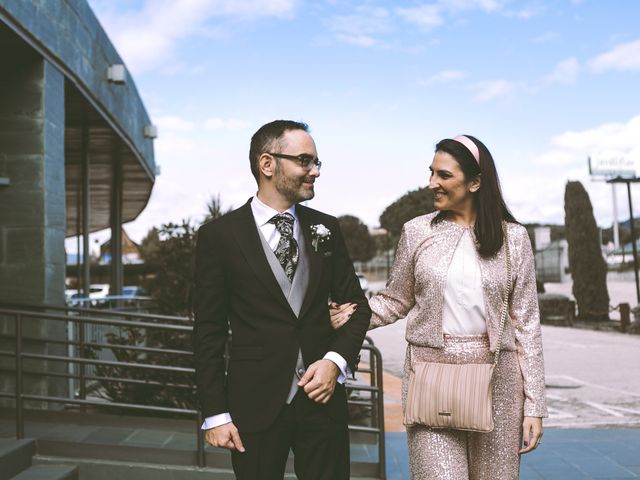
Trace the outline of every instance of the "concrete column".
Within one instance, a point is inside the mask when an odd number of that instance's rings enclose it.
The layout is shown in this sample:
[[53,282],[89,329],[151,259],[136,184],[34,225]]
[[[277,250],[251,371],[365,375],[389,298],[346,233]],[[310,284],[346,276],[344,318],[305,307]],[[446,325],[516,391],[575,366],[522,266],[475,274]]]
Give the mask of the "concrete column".
[[[0,175],[10,178],[10,185],[0,189],[0,301],[58,304],[64,303],[65,259],[64,249],[65,227],[65,177],[64,144],[65,117],[64,106],[64,76],[48,62],[34,55],[26,55],[2,60],[4,64],[0,70]],[[40,353],[63,354],[66,348],[44,341],[48,339],[65,340],[66,325],[62,322],[25,319],[23,323],[24,350]],[[66,393],[65,382],[27,375],[24,380],[25,390],[39,394],[62,395]],[[0,330],[6,334],[14,334],[13,319],[5,318],[0,320]],[[42,362],[28,360],[25,364],[25,370],[35,370],[46,367]],[[1,378],[0,386],[12,390],[14,385],[12,374]],[[13,349],[13,341],[3,340],[2,349]],[[2,365],[13,369],[13,359],[2,359]],[[52,364],[47,367],[65,371],[65,364]]]
[[110,291],[110,295],[122,295],[123,282],[122,219],[122,188],[123,184],[122,165],[122,160],[116,148],[114,148],[114,159],[112,171],[111,198],[110,214],[111,240]]

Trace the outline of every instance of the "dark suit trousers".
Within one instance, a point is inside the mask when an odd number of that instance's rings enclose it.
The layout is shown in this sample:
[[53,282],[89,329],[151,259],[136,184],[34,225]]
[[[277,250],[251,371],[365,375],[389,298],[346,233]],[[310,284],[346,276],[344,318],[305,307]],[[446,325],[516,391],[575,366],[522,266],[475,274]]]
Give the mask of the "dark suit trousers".
[[232,464],[238,480],[283,480],[289,450],[293,449],[295,473],[300,480],[348,480],[350,472],[349,436],[346,422],[337,420],[328,415],[325,406],[314,402],[308,398],[304,391],[299,390],[290,405],[284,405],[274,424],[265,431],[256,433],[239,432],[242,441],[246,451],[244,453],[232,452]]

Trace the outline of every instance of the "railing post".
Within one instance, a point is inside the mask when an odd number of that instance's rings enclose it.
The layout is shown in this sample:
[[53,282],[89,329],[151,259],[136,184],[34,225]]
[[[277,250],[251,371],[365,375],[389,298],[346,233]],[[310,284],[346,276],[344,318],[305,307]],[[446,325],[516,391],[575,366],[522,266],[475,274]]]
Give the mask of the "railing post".
[[203,431],[202,431],[201,427],[203,420],[201,412],[198,412],[196,417],[197,427],[196,433],[197,437],[197,466],[202,468],[206,466],[204,447]]
[[[76,323],[78,328],[78,348],[76,354],[80,358],[84,358],[85,352],[85,322],[76,319]],[[85,372],[85,367],[84,363],[79,363],[78,368],[79,392],[79,398],[84,400],[86,397]]]
[[[369,353],[370,387],[379,387],[377,376],[377,358],[375,352],[370,348]],[[372,416],[372,427],[379,428],[379,420],[380,414],[379,407],[377,403],[378,391],[370,393],[376,396],[375,401],[375,405],[372,400],[372,409],[375,408],[376,410]]]
[[626,303],[619,304],[620,320],[620,328],[622,332],[626,332],[628,330],[630,323],[630,304]]
[[379,350],[374,346],[370,352],[376,356],[376,375],[378,391],[377,390],[378,410],[379,408],[378,416],[382,417],[379,426],[378,424],[379,434],[379,477],[384,480],[386,477],[386,458],[385,433],[384,410],[383,383],[383,373],[382,356]]
[[24,429],[23,408],[22,399],[23,387],[22,364],[22,317],[20,313],[17,313],[15,317],[16,321],[15,325],[16,345],[16,379],[15,384],[16,406],[16,438],[20,439],[24,438]]

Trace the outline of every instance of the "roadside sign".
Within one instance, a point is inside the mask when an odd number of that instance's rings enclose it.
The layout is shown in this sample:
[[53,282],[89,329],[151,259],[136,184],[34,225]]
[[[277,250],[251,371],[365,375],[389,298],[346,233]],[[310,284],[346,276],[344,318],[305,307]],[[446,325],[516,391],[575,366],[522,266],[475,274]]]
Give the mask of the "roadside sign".
[[589,169],[590,175],[597,176],[603,176],[611,178],[615,177],[628,178],[636,178],[636,166],[634,160],[622,154],[597,154],[589,157]]

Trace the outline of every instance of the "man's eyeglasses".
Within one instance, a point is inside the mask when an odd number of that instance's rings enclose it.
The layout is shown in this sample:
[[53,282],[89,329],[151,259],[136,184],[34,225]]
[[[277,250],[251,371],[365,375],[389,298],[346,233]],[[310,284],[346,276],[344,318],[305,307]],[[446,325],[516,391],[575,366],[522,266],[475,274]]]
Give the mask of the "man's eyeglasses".
[[265,152],[269,155],[280,158],[297,161],[300,167],[308,171],[312,170],[314,166],[319,170],[321,169],[322,163],[319,159],[309,155],[302,154],[297,156],[284,154],[280,153]]

